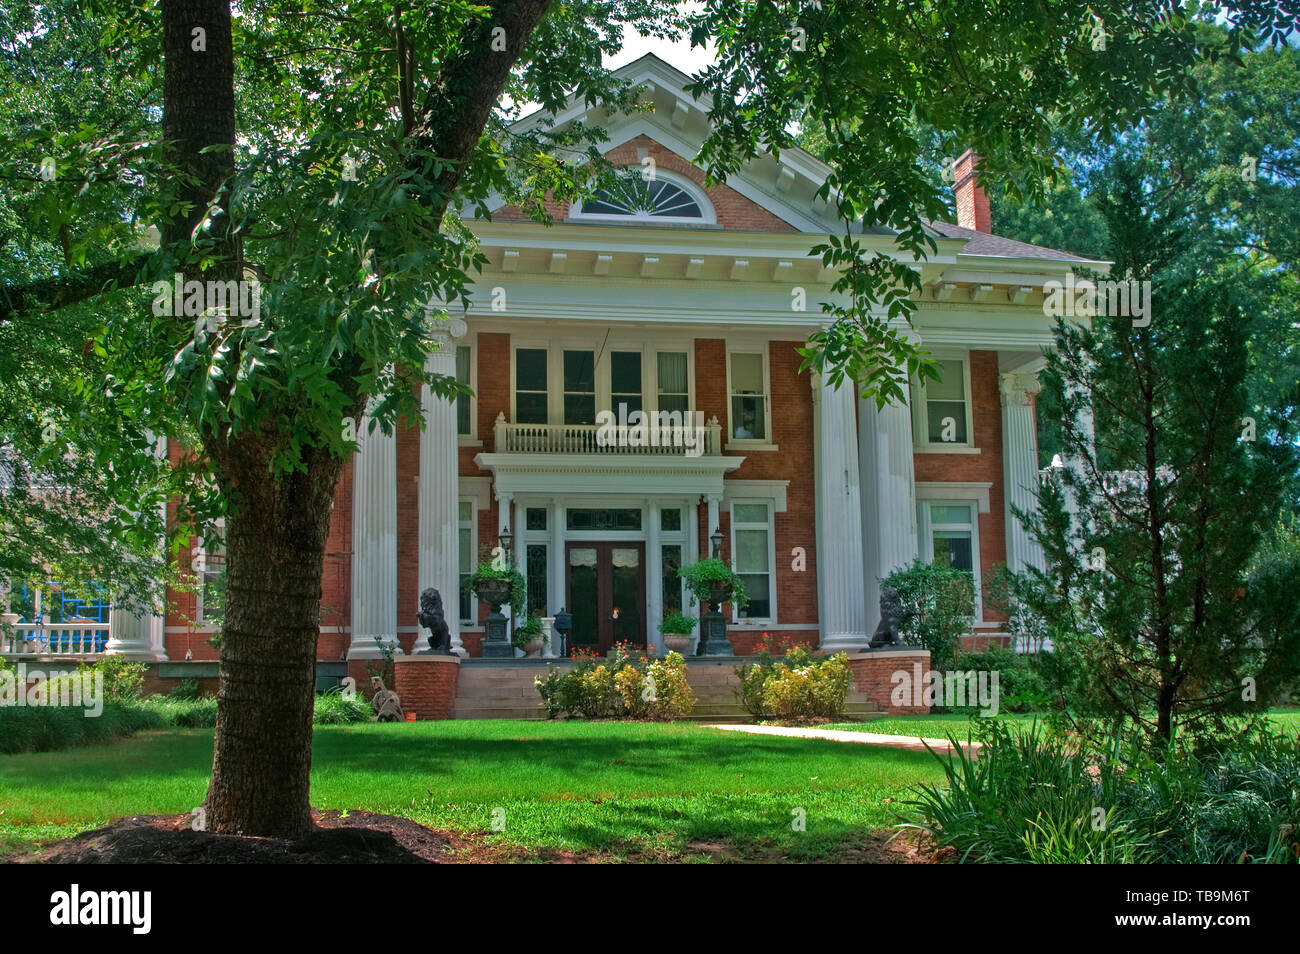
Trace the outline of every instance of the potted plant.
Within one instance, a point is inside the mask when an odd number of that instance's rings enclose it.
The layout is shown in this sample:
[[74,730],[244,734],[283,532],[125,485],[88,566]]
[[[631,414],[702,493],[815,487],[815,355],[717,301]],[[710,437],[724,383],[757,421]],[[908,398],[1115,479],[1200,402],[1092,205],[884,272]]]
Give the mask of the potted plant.
[[522,624],[515,629],[511,643],[517,648],[523,650],[528,657],[535,657],[539,656],[545,641],[540,617],[530,613]]
[[493,612],[498,612],[503,605],[509,605],[513,614],[517,616],[522,613],[526,595],[524,576],[513,565],[505,564],[487,557],[480,560],[474,572],[468,576],[464,586],[480,600],[489,604]]
[[738,608],[744,608],[748,602],[743,583],[726,562],[718,557],[702,559],[693,565],[678,568],[678,577],[684,580],[692,598],[692,606],[696,601],[709,603],[716,610],[725,602],[730,602]]
[[661,622],[659,628],[666,649],[684,655],[689,648],[693,632],[698,620],[679,611],[668,614]]

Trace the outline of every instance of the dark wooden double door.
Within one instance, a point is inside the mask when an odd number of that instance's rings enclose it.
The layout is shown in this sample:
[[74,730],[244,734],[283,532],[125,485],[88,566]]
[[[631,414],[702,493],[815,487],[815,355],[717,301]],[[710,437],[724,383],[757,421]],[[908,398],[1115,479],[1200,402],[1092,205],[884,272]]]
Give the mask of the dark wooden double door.
[[646,607],[645,544],[640,542],[614,543],[571,542],[566,545],[566,585],[567,607],[573,618],[573,627],[567,642],[569,650],[580,648],[604,654],[617,642],[628,642],[643,649],[646,644]]

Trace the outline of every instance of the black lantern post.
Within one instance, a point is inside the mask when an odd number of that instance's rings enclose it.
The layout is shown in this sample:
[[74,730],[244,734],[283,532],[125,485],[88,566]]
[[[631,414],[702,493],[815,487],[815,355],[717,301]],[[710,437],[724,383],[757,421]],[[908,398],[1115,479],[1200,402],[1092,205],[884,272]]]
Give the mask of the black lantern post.
[[[701,617],[701,641],[696,655],[703,656],[733,656],[734,652],[726,636],[725,620],[721,612],[721,606],[728,595],[725,584],[719,582],[714,585],[709,594],[710,610]],[[720,528],[716,527],[710,538],[713,557],[720,559],[723,539]]]

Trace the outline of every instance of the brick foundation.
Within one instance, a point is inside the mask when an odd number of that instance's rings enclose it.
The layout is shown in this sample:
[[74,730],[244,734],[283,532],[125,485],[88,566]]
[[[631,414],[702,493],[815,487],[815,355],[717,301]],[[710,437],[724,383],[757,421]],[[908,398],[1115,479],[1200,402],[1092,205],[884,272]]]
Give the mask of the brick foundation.
[[[918,663],[922,674],[929,671],[930,651],[922,649],[903,649],[899,650],[868,650],[848,655],[849,665],[859,690],[868,696],[880,711],[895,715],[929,714],[929,705],[896,705],[893,698],[896,683],[893,677],[896,672],[903,671],[912,680]],[[912,693],[907,693],[908,699],[912,698]]]
[[459,685],[459,657],[440,655],[403,656],[394,661],[395,689],[407,714],[415,713],[417,721],[451,719]]

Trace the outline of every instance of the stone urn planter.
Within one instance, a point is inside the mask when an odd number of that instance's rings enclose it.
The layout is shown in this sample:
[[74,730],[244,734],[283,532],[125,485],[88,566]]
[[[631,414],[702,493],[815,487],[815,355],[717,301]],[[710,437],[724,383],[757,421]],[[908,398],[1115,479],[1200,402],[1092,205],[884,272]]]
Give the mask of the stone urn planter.
[[499,612],[501,606],[508,602],[511,588],[511,581],[505,578],[495,579],[479,579],[475,588],[475,592],[480,599],[489,604],[493,612]]
[[539,657],[544,645],[544,640],[540,635],[524,644],[522,647],[527,657],[534,658]]
[[689,634],[665,633],[663,636],[664,647],[669,651],[676,652],[685,656],[690,647],[693,637]]

